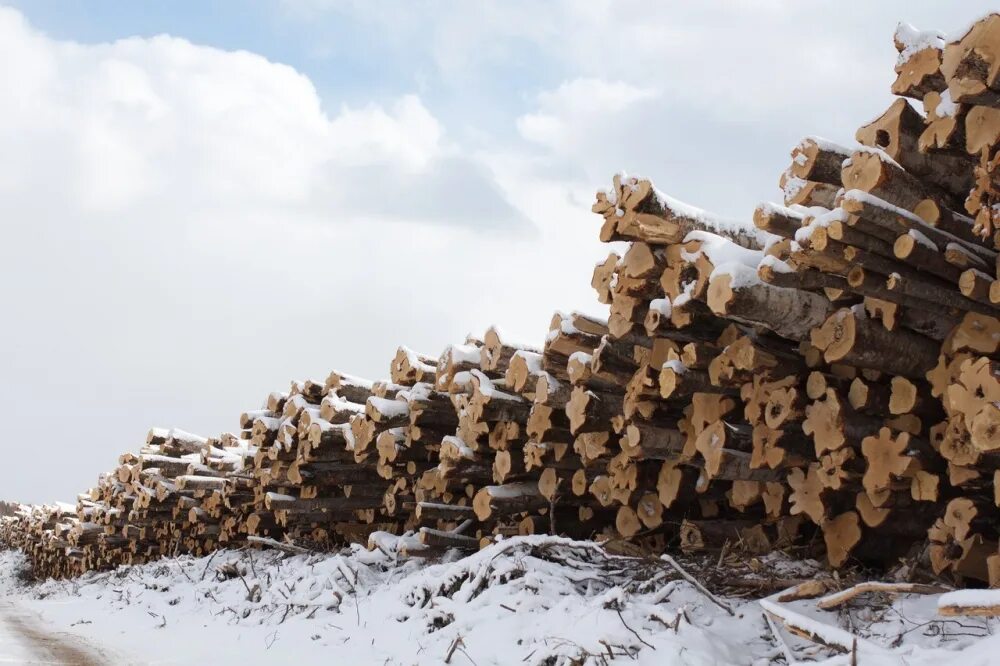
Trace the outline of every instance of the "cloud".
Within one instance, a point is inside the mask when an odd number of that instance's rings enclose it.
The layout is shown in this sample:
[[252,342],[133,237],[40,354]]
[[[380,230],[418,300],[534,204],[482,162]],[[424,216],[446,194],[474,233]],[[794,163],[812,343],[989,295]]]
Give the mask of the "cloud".
[[[410,62],[432,63],[434,85],[466,100],[479,81],[488,80],[512,104],[522,151],[551,179],[593,184],[619,168],[643,172],[681,196],[710,194],[704,206],[748,215],[756,201],[777,196],[776,179],[787,163],[789,149],[804,135],[815,134],[846,144],[853,140],[855,129],[888,107],[895,55],[891,36],[899,19],[924,27],[957,28],[954,7],[938,3],[881,2],[858,5],[846,13],[838,2],[711,0],[694,3],[653,3],[637,0],[582,2],[562,0],[540,3],[471,0],[463,3],[341,0],[283,0],[287,12],[319,24],[330,15],[388,32],[391,44],[407,44],[406,50],[377,52],[394,68],[406,70]],[[987,0],[970,0],[958,24],[992,8]]]
[[212,435],[237,427],[237,416],[295,378],[324,378],[333,367],[372,377],[384,376],[396,345],[406,343],[434,354],[474,329],[485,330],[498,310],[514,312],[509,327],[543,335],[551,304],[518,305],[524,280],[509,280],[510,269],[469,248],[501,247],[536,262],[542,252],[527,245],[539,232],[509,200],[491,168],[456,142],[420,97],[404,93],[385,103],[363,103],[326,110],[307,76],[254,54],[219,50],[165,35],[86,45],[47,37],[14,11],[0,8],[0,152],[0,292],[2,368],[0,399],[17,417],[4,434],[9,465],[0,475],[4,495],[30,502],[73,497],[125,450],[136,450],[151,425],[175,425]]
[[[118,212],[162,199],[167,193],[184,190],[186,203],[207,207],[304,206],[320,210],[352,210],[352,201],[377,199],[386,218],[436,224],[443,220],[477,226],[476,215],[454,217],[453,208],[463,206],[464,190],[455,191],[449,200],[434,199],[414,211],[402,198],[383,195],[398,188],[439,190],[442,174],[461,169],[475,198],[467,202],[471,211],[487,208],[493,212],[490,227],[526,224],[491,184],[491,175],[448,139],[443,127],[416,95],[403,95],[386,107],[372,103],[360,108],[341,107],[333,117],[326,115],[311,80],[292,69],[247,52],[227,52],[167,36],[125,39],[111,44],[88,46],[52,40],[32,29],[14,10],[0,10],[0,74],[6,101],[0,111],[0,146],[14,150],[31,145],[26,164],[8,165],[0,179],[0,191],[15,192],[44,183],[55,184],[84,210]],[[350,176],[356,168],[383,168],[379,181],[361,181]],[[350,180],[350,192],[335,185],[342,177]]]
[[340,115],[331,123],[330,132],[332,143],[337,147],[339,160],[347,165],[391,163],[412,172],[416,172],[426,167],[429,161],[441,155],[442,150],[443,128],[415,95],[407,95],[396,101],[390,114],[374,103],[357,110],[344,107]]
[[580,140],[588,132],[598,130],[600,125],[611,121],[634,106],[656,98],[658,93],[650,89],[639,88],[620,81],[609,82],[598,79],[583,78],[565,82],[553,91],[545,91],[538,95],[538,109],[517,118],[517,128],[524,139],[558,151],[576,151],[578,147],[589,142]]

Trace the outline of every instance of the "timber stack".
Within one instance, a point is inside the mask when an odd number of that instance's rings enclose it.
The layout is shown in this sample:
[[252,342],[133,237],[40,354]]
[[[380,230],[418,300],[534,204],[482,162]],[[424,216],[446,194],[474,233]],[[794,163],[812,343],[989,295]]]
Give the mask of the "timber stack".
[[138,455],[128,454],[73,506],[33,507],[0,523],[0,539],[27,552],[38,576],[68,576],[178,553],[204,554],[218,548],[267,539],[323,550],[354,541],[423,558],[454,548],[473,550],[507,535],[549,532],[580,538],[624,539],[647,549],[761,553],[780,548],[821,549],[834,568],[858,562],[887,567],[904,557],[923,558],[936,574],[1000,587],[1000,260],[1000,14],[990,14],[953,40],[901,24],[896,33],[896,100],[846,146],[809,136],[792,149],[789,167],[778,179],[783,201],[760,204],[747,221],[728,220],[670,198],[645,179],[618,174],[592,207],[601,217],[600,238],[615,248],[593,271],[592,284],[609,317],[556,313],[541,345],[518,344],[494,326],[431,357],[401,346],[390,363],[389,380],[370,382],[339,372],[268,395],[262,408],[241,414],[238,431],[207,439],[176,430],[152,430]]

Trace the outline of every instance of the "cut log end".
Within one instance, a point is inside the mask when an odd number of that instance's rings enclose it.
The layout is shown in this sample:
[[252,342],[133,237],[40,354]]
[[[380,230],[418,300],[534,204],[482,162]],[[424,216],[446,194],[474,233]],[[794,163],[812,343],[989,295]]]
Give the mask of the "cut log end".
[[859,516],[856,511],[847,511],[822,525],[824,538],[827,548],[827,554],[828,560],[832,566],[839,568],[846,562],[855,546],[860,542],[862,535]]

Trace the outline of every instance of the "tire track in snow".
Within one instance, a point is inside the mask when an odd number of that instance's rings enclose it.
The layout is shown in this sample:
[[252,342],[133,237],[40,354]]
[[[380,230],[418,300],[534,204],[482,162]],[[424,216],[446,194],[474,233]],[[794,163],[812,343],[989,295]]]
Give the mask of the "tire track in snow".
[[67,666],[107,666],[114,663],[110,656],[93,648],[80,639],[69,634],[52,631],[41,623],[38,617],[11,601],[0,601],[0,663],[21,664],[47,664]]

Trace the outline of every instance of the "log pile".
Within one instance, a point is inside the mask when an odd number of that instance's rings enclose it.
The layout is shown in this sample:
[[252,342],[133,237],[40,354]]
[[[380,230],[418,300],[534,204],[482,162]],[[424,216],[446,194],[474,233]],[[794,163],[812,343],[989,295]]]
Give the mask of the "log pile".
[[450,548],[475,549],[499,537],[540,532],[630,540],[648,549],[758,552],[817,543],[834,568],[856,562],[883,566],[923,552],[935,573],[1000,586],[1000,319],[1000,16],[993,13],[953,40],[901,24],[897,31],[896,100],[846,146],[809,136],[792,149],[790,166],[779,178],[783,202],[761,204],[746,221],[724,219],[666,196],[648,180],[619,173],[592,206],[602,219],[599,238],[615,247],[591,274],[598,301],[609,308],[606,320],[575,312],[554,314],[542,345],[517,344],[495,326],[431,357],[400,346],[386,381],[369,382],[340,372],[269,395],[261,409],[241,414],[238,432],[210,439],[154,428],[138,455],[128,454],[73,506],[36,507],[0,521],[0,540],[26,551],[39,576],[66,576],[177,553],[202,554],[256,537],[289,542],[317,550],[356,540],[382,549],[392,534],[401,553],[426,557]]

